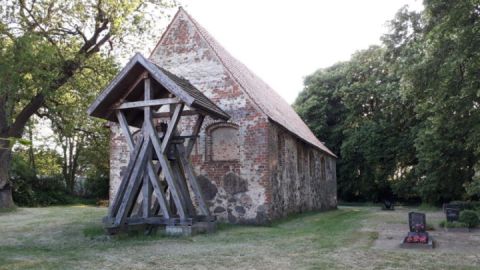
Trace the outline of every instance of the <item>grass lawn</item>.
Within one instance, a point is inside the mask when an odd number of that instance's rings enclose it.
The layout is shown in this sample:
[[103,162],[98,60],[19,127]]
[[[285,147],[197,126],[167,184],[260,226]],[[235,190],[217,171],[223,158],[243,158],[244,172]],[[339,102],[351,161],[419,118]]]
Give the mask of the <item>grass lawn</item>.
[[[476,243],[468,250],[458,250],[438,249],[431,251],[416,251],[393,248],[381,244],[389,241],[388,228],[398,226],[398,235],[404,234],[408,229],[406,217],[407,210],[399,210],[392,212],[383,212],[373,207],[344,207],[332,212],[304,214],[278,222],[268,227],[222,225],[217,233],[186,238],[168,238],[160,236],[127,236],[112,238],[103,235],[100,220],[106,213],[106,208],[79,205],[73,206],[38,208],[20,208],[14,212],[0,213],[0,269],[263,269],[478,269],[480,265],[480,249]],[[390,242],[396,243],[400,240],[392,238]]]

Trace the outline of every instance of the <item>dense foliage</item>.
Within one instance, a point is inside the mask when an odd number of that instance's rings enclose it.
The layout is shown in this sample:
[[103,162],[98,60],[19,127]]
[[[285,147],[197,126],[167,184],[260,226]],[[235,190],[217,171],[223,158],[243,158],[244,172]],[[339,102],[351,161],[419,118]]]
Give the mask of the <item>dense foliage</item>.
[[[102,87],[110,80],[117,70],[117,66],[112,60],[114,55],[119,58],[126,55],[130,55],[153,36],[158,35],[158,20],[163,19],[165,9],[175,4],[175,0],[135,0],[131,1],[91,0],[58,1],[51,0],[0,0],[0,179],[0,208],[12,206],[9,179],[18,179],[12,164],[12,156],[16,155],[23,156],[22,150],[28,151],[28,158],[24,159],[34,171],[35,177],[30,179],[45,179],[40,171],[47,171],[49,167],[43,167],[42,159],[34,157],[46,149],[38,149],[38,144],[28,150],[22,149],[12,152],[13,142],[19,142],[29,128],[34,129],[38,119],[48,119],[50,126],[54,133],[56,150],[60,155],[60,159],[48,159],[55,169],[60,168],[60,176],[68,193],[73,193],[76,179],[93,175],[90,179],[105,179],[106,159],[106,139],[108,135],[101,122],[91,120],[86,116],[85,109]],[[25,183],[31,183],[25,178]]]
[[399,200],[420,200],[430,203],[439,203],[456,199],[478,198],[480,192],[480,3],[474,0],[454,1],[426,0],[424,12],[416,13],[403,8],[391,22],[391,31],[383,37],[383,44],[355,53],[350,60],[316,72],[306,78],[304,90],[295,101],[295,108],[317,136],[325,140],[327,145],[339,156],[338,175],[339,198],[345,200],[381,200],[384,195],[393,192]]
[[467,225],[467,227],[472,228],[473,228],[477,227],[480,223],[480,221],[477,212],[476,212],[472,210],[465,210],[460,212],[459,221]]

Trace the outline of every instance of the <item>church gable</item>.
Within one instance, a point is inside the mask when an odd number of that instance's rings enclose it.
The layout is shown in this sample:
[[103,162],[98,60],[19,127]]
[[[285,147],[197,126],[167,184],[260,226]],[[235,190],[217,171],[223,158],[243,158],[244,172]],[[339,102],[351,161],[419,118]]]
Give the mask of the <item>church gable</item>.
[[[150,56],[150,60],[164,67],[173,73],[186,78],[196,87],[225,111],[231,113],[237,112],[238,115],[240,109],[254,110],[258,113],[262,113],[256,105],[251,101],[225,67],[220,59],[202,35],[195,24],[184,10],[180,9],[168,27]],[[246,115],[241,114],[237,117],[233,117],[232,121],[239,120]]]
[[[226,82],[241,90],[229,93],[238,96],[243,94],[252,103],[253,107],[270,120],[280,125],[305,142],[309,144],[331,156],[336,157],[323,143],[319,141],[313,133],[292,108],[277,92],[228,52],[197,22],[186,12],[181,7],[152,54],[153,61],[161,61],[161,65],[172,64],[173,72],[183,75],[182,68],[204,70],[203,74],[199,72],[185,75],[196,87],[203,89],[199,84],[217,82],[222,85]],[[233,98],[226,93],[231,89],[227,87],[205,88],[206,91],[213,90],[219,93],[204,93],[211,99],[219,102],[220,107],[228,112],[228,108],[221,107],[222,98]],[[188,62],[194,67],[186,67],[184,62]],[[175,68],[175,64],[184,66]],[[169,59],[173,54],[176,59]],[[218,100],[215,96],[219,96]]]

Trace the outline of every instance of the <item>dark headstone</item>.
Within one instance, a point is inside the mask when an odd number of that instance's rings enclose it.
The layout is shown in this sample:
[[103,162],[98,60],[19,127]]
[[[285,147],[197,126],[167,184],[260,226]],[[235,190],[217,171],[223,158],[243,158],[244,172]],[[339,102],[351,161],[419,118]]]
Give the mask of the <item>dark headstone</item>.
[[248,191],[248,182],[244,179],[243,179],[234,173],[230,172],[225,175],[223,180],[224,182],[224,187],[225,191],[231,194],[235,194],[244,192]]
[[443,204],[443,210],[446,214],[446,210],[449,209],[458,209],[460,211],[464,210],[464,209],[461,204],[455,203],[450,203],[446,204]]
[[445,209],[446,217],[447,221],[451,222],[460,220],[459,219],[460,211],[460,209],[456,208],[447,208]]
[[426,215],[423,213],[413,212],[409,212],[409,223],[410,231],[407,235],[402,241],[400,246],[404,248],[429,248],[429,249],[434,247],[434,242],[432,237],[426,231]]
[[394,194],[390,186],[387,185],[382,188],[381,191],[379,198],[383,203],[382,209],[385,210],[394,210],[394,203],[395,199]]
[[384,204],[383,207],[384,210],[394,210],[394,205],[393,201],[389,200],[384,200],[383,203]]
[[425,232],[426,228],[426,215],[423,213],[414,212],[410,212],[409,215],[409,224],[410,232]]

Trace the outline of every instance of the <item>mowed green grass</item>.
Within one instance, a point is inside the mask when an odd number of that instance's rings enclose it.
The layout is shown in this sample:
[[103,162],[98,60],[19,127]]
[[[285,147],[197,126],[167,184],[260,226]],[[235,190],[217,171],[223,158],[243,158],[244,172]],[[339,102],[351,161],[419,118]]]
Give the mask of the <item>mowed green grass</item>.
[[[151,236],[126,236],[110,238],[104,235],[100,222],[107,209],[80,205],[74,206],[39,208],[20,208],[14,212],[0,213],[0,269],[389,269],[417,269],[424,262],[430,263],[421,269],[475,269],[475,259],[466,262],[464,257],[448,257],[427,253],[421,260],[417,253],[402,251],[391,252],[372,248],[373,243],[378,236],[378,232],[363,228],[381,221],[373,209],[365,207],[348,207],[333,211],[321,213],[309,213],[295,216],[275,223],[270,226],[247,226],[221,225],[217,233],[184,238],[172,238],[159,235]],[[464,263],[458,264],[461,259]]]

